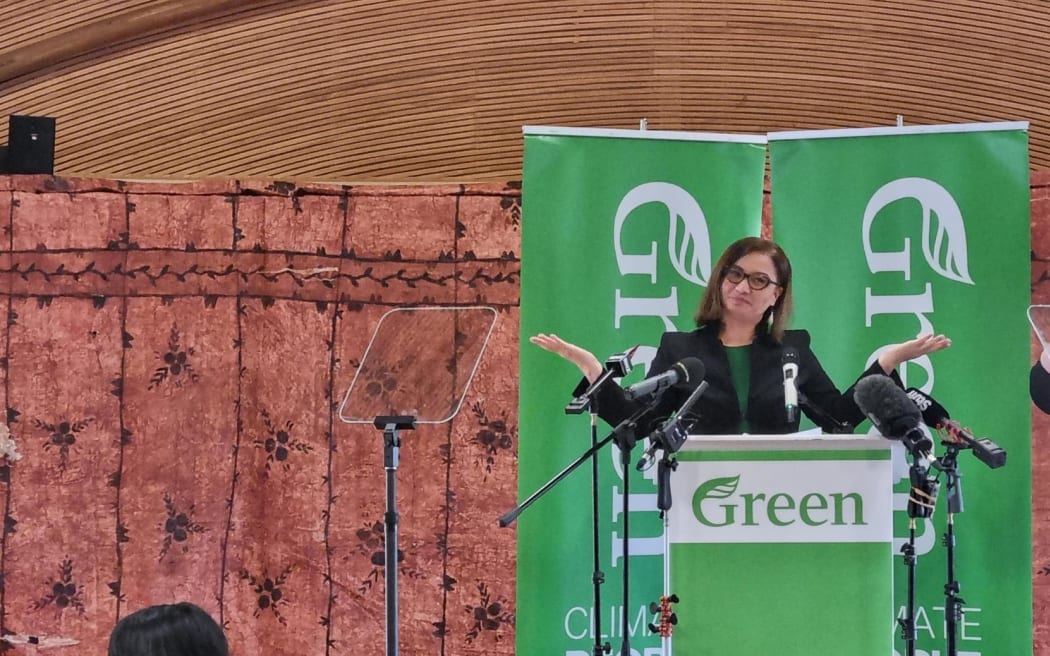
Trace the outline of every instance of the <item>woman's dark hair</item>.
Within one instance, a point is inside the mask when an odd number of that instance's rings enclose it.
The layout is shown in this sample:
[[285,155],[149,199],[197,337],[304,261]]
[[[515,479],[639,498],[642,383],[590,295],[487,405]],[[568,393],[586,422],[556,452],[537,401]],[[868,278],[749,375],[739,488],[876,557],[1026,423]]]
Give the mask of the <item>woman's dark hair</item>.
[[170,605],[157,605],[144,608],[125,617],[118,622],[110,636],[108,656],[228,656],[228,645],[222,630],[209,614],[194,604],[184,602]]
[[735,242],[726,249],[716,263],[712,273],[710,283],[706,288],[694,318],[697,326],[721,322],[724,310],[724,301],[721,291],[726,269],[748,254],[754,253],[767,254],[772,260],[776,273],[776,281],[780,285],[782,291],[774,305],[763,316],[756,328],[757,331],[767,331],[778,343],[782,338],[793,305],[791,285],[791,266],[786,254],[777,244],[769,240],[753,237],[746,237]]

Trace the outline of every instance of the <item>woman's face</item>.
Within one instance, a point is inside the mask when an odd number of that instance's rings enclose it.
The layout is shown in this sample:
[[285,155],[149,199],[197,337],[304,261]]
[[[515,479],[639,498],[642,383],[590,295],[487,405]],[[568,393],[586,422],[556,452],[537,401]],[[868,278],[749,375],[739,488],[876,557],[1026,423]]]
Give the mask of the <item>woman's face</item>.
[[753,325],[757,325],[766,311],[775,304],[783,290],[777,277],[776,268],[770,255],[764,253],[754,252],[743,256],[725,269],[721,289],[725,320]]

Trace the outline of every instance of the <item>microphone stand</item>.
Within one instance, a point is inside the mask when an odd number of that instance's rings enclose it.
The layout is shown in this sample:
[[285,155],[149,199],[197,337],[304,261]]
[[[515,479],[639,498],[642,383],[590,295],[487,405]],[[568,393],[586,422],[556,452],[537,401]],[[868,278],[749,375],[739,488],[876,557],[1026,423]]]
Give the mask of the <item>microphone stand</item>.
[[[677,470],[678,462],[676,458],[672,458],[670,452],[664,451],[663,455],[658,462],[657,479],[657,487],[658,491],[657,504],[663,524],[663,546],[664,550],[663,567],[663,591],[661,602],[668,600],[676,604],[679,599],[670,591],[670,570],[669,511],[672,505],[672,499],[670,487],[670,479],[671,473]],[[661,638],[661,654],[670,654],[670,636],[663,631],[659,631]],[[677,616],[672,615],[673,623],[677,625]],[[662,614],[660,628],[665,627]],[[651,624],[650,631],[654,628]]]
[[[595,643],[592,649],[592,656],[600,656],[611,652],[611,645],[608,641],[602,642],[601,617],[602,613],[601,598],[601,587],[605,580],[605,576],[601,568],[600,558],[599,495],[599,464],[596,452],[591,456],[592,466],[592,525],[593,567],[592,576],[594,607]],[[597,401],[592,398],[590,417],[590,432],[592,449],[597,445]]]
[[[669,512],[673,502],[670,485],[670,477],[672,472],[677,470],[678,460],[672,456],[679,450],[688,437],[688,431],[693,422],[683,423],[686,414],[708,387],[707,380],[700,382],[680,408],[650,435],[651,444],[648,452],[636,466],[637,470],[643,470],[652,465],[650,459],[657,449],[661,449],[663,453],[657,464],[657,506],[664,524],[664,545],[663,598],[678,601],[677,597],[670,591],[669,534]],[[669,652],[669,639],[661,632],[661,641],[664,654]],[[676,616],[673,623],[677,623]],[[630,656],[625,650],[625,655]]]
[[915,619],[915,573],[916,569],[915,536],[916,518],[909,516],[909,541],[902,546],[901,551],[907,570],[907,593],[906,612],[904,618],[897,618],[900,626],[902,639],[905,643],[905,650],[906,656],[915,656],[915,642],[916,638]]
[[942,445],[947,447],[946,453],[935,465],[937,469],[945,474],[948,510],[946,531],[941,542],[946,547],[947,579],[944,589],[945,595],[945,610],[947,645],[946,656],[958,656],[957,643],[958,624],[962,618],[964,600],[959,597],[960,585],[955,576],[955,552],[954,515],[963,511],[963,503],[961,483],[957,457],[960,450],[965,447],[953,441],[942,441]]
[[[645,405],[618,425],[609,435],[597,442],[551,479],[519,504],[499,518],[498,523],[499,527],[507,527],[525,510],[589,458],[610,442],[614,440],[621,451],[621,459],[624,475],[624,531],[622,539],[624,564],[623,569],[623,596],[622,619],[625,634],[621,653],[625,656],[630,656],[628,607],[629,599],[629,496],[630,453],[637,441],[638,422],[650,411],[650,405]],[[607,648],[603,645],[595,644],[595,656],[599,656]],[[596,633],[596,641],[600,641],[600,633]],[[658,395],[653,398],[654,404]]]
[[[623,633],[620,656],[631,656],[630,642],[629,611],[629,543],[629,521],[630,477],[631,451],[637,440],[637,434],[632,430],[621,435],[617,442],[621,455],[621,465],[623,473],[624,494],[623,518],[624,530],[621,538],[623,563],[622,572],[622,594],[621,623]],[[655,394],[654,401],[658,398],[660,394]]]
[[610,642],[602,642],[602,624],[601,587],[605,581],[605,575],[601,569],[600,552],[600,540],[599,467],[596,445],[598,444],[597,427],[597,400],[591,395],[609,376],[605,372],[584,395],[573,400],[566,408],[566,414],[576,414],[578,408],[589,409],[591,448],[595,451],[591,456],[592,528],[592,558],[593,566],[592,575],[594,614],[594,637],[595,643],[592,649],[592,656],[602,656],[611,652]]
[[[595,643],[592,649],[592,656],[602,656],[611,652],[610,642],[602,642],[602,622],[601,587],[605,581],[605,575],[601,569],[600,552],[599,463],[596,451],[591,455],[592,529],[592,557],[593,563],[592,576],[594,613],[594,637]],[[565,408],[565,414],[580,414],[589,411],[590,421],[590,439],[592,449],[596,447],[598,440],[597,434],[598,404],[596,396],[597,391],[609,378],[621,378],[629,373],[631,368],[630,354],[616,354],[609,358],[601,375],[579,396],[573,399]]]
[[916,656],[916,647],[915,602],[917,557],[915,547],[916,519],[931,518],[936,499],[937,482],[928,477],[928,466],[922,464],[923,455],[917,451],[909,449],[912,460],[910,468],[910,491],[907,509],[909,520],[909,540],[900,548],[908,572],[906,612],[904,617],[898,619],[902,638],[905,643],[905,656]]

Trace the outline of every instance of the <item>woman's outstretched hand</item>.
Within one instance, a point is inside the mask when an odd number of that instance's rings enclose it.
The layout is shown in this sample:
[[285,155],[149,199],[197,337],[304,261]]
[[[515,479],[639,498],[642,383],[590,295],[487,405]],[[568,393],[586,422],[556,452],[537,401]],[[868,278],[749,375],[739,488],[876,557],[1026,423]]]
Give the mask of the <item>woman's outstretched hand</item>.
[[943,335],[923,334],[911,340],[888,346],[880,353],[878,361],[885,373],[889,374],[902,363],[924,355],[948,348],[951,344],[951,340]]
[[566,341],[553,334],[541,334],[530,337],[530,342],[537,345],[546,350],[556,354],[576,365],[591,384],[602,374],[603,366],[593,353],[576,345]]

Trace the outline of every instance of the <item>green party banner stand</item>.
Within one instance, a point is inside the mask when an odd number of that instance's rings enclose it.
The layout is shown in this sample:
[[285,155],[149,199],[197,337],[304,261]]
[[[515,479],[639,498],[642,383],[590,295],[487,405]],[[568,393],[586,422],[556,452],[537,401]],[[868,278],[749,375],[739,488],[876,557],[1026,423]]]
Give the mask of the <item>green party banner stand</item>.
[[678,468],[671,476],[672,506],[668,514],[669,592],[680,597],[675,609],[678,619],[666,652],[691,656],[818,655],[885,656],[893,653],[893,558],[891,441],[865,436],[743,436],[691,436],[678,454]]

